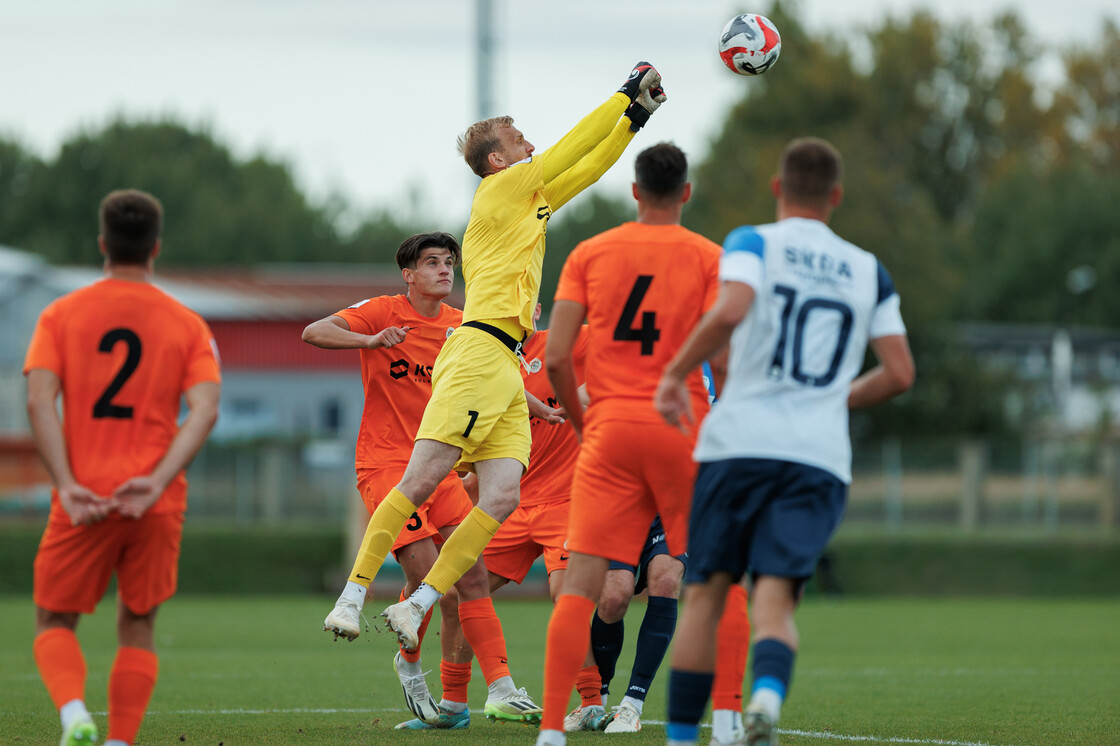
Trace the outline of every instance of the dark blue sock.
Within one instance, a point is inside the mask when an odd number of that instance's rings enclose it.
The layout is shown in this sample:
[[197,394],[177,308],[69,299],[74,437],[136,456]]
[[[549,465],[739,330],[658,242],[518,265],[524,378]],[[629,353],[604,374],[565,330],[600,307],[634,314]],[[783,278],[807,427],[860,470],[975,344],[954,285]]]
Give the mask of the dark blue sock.
[[790,685],[795,656],[795,652],[784,643],[774,639],[764,639],[755,643],[751,652],[752,668],[752,692],[760,686],[773,689],[784,699]]
[[601,694],[606,695],[609,691],[609,684],[615,673],[617,661],[622,651],[624,636],[624,620],[609,624],[603,621],[596,612],[593,617],[591,629],[591,641],[593,656],[602,681]]
[[698,734],[700,721],[706,710],[715,674],[678,671],[674,669],[670,672],[669,683],[668,723],[666,730],[667,738],[674,740],[696,741]]
[[678,604],[674,598],[650,596],[637,639],[634,663],[626,695],[638,700],[644,701],[673,636],[677,618]]

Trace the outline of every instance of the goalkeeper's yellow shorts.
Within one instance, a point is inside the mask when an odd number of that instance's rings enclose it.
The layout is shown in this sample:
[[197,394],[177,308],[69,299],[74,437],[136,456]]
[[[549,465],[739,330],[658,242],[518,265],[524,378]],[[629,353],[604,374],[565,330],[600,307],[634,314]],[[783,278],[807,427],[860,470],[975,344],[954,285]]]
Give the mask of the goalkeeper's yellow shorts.
[[460,326],[447,340],[435,362],[432,378],[432,396],[426,407],[415,439],[434,440],[461,448],[462,456],[454,468],[459,471],[473,471],[475,462],[498,458],[515,458],[527,470],[531,445],[531,434],[528,409],[519,361],[513,351],[490,333],[470,326]]

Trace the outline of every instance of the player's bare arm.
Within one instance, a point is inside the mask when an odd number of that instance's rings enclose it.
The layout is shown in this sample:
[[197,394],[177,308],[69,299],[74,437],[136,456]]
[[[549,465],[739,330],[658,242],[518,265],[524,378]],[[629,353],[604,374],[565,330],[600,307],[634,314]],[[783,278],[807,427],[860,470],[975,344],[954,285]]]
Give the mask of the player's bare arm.
[[34,369],[27,373],[27,411],[34,439],[42,460],[59,495],[60,501],[70,518],[73,525],[87,525],[101,520],[113,509],[110,501],[95,494],[83,485],[77,483],[71,470],[60,417],[57,408],[57,401],[61,391],[61,381],[54,372],[44,369]]
[[139,475],[128,480],[114,490],[113,500],[117,510],[126,517],[139,518],[154,504],[169,484],[192,460],[202,446],[217,420],[220,395],[220,384],[213,382],[203,382],[190,387],[184,395],[188,409],[188,414],[165,454],[149,475]]
[[703,316],[684,344],[666,368],[655,395],[654,406],[669,425],[677,425],[694,420],[685,380],[686,376],[706,359],[714,358],[718,363],[720,351],[725,352],[735,327],[746,317],[756,295],[752,287],[744,283],[727,281],[722,284],[719,295],[711,310]]
[[890,335],[871,340],[870,344],[879,362],[877,366],[861,375],[852,382],[848,400],[849,410],[873,406],[909,390],[913,384],[915,376],[915,367],[907,337],[903,335]]
[[586,314],[585,307],[575,301],[565,300],[558,300],[552,310],[549,335],[545,355],[548,376],[560,404],[566,413],[578,436],[582,439],[583,419],[583,407],[579,393],[580,384],[576,375],[573,350]]
[[565,421],[565,417],[561,408],[553,408],[535,396],[530,392],[526,390],[525,394],[530,416],[540,419],[551,425],[561,424]]
[[372,349],[389,348],[405,340],[407,335],[408,327],[391,326],[374,335],[363,334],[352,331],[347,321],[341,317],[332,315],[311,323],[303,330],[302,341],[323,349]]

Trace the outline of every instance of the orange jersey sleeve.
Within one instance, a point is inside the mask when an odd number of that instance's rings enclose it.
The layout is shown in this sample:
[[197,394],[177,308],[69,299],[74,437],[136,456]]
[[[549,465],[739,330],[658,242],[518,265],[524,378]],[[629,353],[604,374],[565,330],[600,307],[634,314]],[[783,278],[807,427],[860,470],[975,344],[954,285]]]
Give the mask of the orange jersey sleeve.
[[[568,423],[553,425],[536,418],[530,418],[532,441],[529,468],[521,481],[521,505],[526,506],[568,497],[573,473],[580,446],[574,430]],[[547,330],[536,332],[527,342],[523,351],[527,367],[521,371],[527,391],[552,407],[557,407],[558,403],[545,369],[545,351],[548,335]],[[587,329],[585,325],[578,334],[573,351],[577,380],[581,385],[584,380],[587,343]]]
[[[703,313],[713,305],[718,294],[720,247],[707,239],[680,226],[650,225],[630,222],[581,243],[565,262],[555,300],[570,300],[585,307],[589,330],[586,384],[591,403],[587,415],[635,421],[658,421],[652,400],[664,368],[679,349]],[[687,378],[698,418],[709,408],[699,368]]]
[[[177,432],[182,393],[200,382],[221,382],[217,352],[210,330],[202,318],[150,283],[105,279],[55,300],[40,316],[25,359],[24,371],[47,369],[59,376],[63,403],[63,428],[71,468],[77,481],[105,497],[128,478],[149,473],[163,457]],[[186,479],[182,473],[170,484],[150,513],[182,512],[186,506]]]
[[363,414],[355,454],[356,469],[407,465],[424,410],[431,396],[431,379],[434,363],[451,331],[462,323],[462,311],[444,304],[436,318],[421,317],[404,295],[379,297],[360,302],[335,314],[347,321],[352,331],[364,334],[374,334],[389,326],[408,327],[405,341],[388,348],[360,350],[361,372],[365,395]]

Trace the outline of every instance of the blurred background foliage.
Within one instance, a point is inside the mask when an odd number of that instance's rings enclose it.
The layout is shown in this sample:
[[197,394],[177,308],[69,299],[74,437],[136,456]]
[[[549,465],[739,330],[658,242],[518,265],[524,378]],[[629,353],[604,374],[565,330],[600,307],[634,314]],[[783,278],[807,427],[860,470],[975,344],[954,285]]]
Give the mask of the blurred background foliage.
[[[956,342],[953,324],[960,321],[1071,323],[1110,327],[1120,315],[1120,297],[1103,290],[1120,281],[1120,33],[1110,22],[1093,44],[1060,51],[1060,63],[1047,65],[1013,11],[984,24],[941,21],[924,12],[888,19],[859,33],[813,35],[800,23],[796,4],[776,2],[767,13],[783,32],[783,56],[776,73],[747,81],[705,156],[693,161],[694,198],[685,210],[685,225],[718,242],[736,225],[772,221],[774,208],[769,183],[784,145],[793,137],[813,135],[831,140],[845,156],[845,202],[832,221],[837,233],[880,256],[899,288],[920,374],[919,386],[900,402],[859,416],[854,425],[862,433],[995,434],[1006,427],[997,395],[1013,382],[981,368]],[[313,203],[294,181],[289,164],[259,156],[240,161],[209,132],[169,120],[119,120],[75,134],[49,161],[39,158],[17,142],[0,137],[0,243],[35,252],[57,263],[95,263],[89,237],[101,196],[125,184],[158,194],[167,211],[162,266],[234,266],[270,262],[390,262],[401,239],[418,230],[443,229],[461,235],[463,228],[392,206],[359,209],[338,195]],[[551,221],[541,300],[548,305],[566,255],[580,240],[634,216],[633,202],[593,190]],[[1096,289],[1073,298],[1064,278],[1084,264],[1096,269]]]

